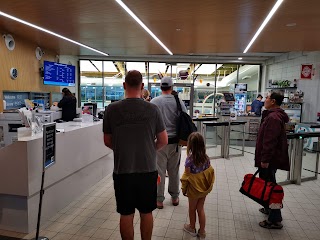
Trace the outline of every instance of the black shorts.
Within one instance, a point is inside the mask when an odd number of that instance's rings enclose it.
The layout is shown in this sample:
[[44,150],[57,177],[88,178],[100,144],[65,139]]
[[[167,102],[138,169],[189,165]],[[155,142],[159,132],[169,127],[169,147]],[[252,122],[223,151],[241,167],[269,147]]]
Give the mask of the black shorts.
[[157,181],[158,173],[156,170],[155,172],[145,173],[119,174],[113,173],[114,186],[117,205],[117,212],[123,215],[129,215],[135,213],[135,208],[137,208],[140,213],[149,213],[153,211],[157,207],[156,203],[157,199]]

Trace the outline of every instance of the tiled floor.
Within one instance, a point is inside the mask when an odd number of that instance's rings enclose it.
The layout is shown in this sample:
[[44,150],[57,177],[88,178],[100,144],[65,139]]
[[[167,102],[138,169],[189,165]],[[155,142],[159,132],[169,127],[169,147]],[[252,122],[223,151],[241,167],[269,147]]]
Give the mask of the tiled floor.
[[[243,240],[248,239],[265,240],[269,239],[280,240],[320,239],[320,180],[305,182],[300,186],[296,185],[285,185],[285,202],[283,212],[283,219],[284,228],[280,230],[269,230],[259,227],[258,222],[266,218],[258,210],[260,206],[240,193],[239,188],[245,174],[254,172],[252,154],[247,154],[243,157],[236,157],[229,160],[221,159],[211,160],[217,176],[213,191],[208,195],[205,205],[207,220],[207,239],[231,240],[236,239]],[[43,225],[41,234],[46,236],[53,240],[67,239],[82,240],[121,239],[119,231],[119,216],[116,211],[112,177],[109,175],[90,189],[82,196],[61,211],[48,222]],[[156,240],[173,239],[195,239],[182,231],[183,224],[188,222],[188,215],[187,200],[184,196],[180,196],[180,205],[176,207],[171,205],[168,193],[164,205],[164,209],[154,211],[154,226],[152,239]],[[135,220],[135,239],[140,239],[139,230],[139,217],[136,213]],[[24,236],[25,240],[34,237],[34,233]],[[182,174],[185,155],[184,150],[181,165]],[[0,234],[8,234],[8,232],[0,232]],[[13,236],[23,236],[9,233]]]

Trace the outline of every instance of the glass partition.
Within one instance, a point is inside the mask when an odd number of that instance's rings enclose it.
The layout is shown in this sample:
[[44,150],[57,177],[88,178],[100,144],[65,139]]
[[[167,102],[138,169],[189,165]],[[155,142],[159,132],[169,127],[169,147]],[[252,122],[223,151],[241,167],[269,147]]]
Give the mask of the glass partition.
[[309,137],[304,139],[303,149],[302,158],[302,168],[301,177],[302,181],[305,179],[315,179],[317,176],[319,172],[319,163],[320,141],[320,137]]
[[151,93],[151,97],[155,97],[161,95],[160,84],[160,79],[164,76],[172,76],[175,86],[175,90],[179,93],[179,97],[185,101],[191,111],[190,115],[195,117],[201,114],[207,114],[209,115],[220,114],[219,106],[223,99],[223,93],[228,92],[234,93],[236,83],[247,83],[246,98],[240,98],[243,109],[240,113],[244,114],[249,111],[252,100],[255,99],[258,92],[260,77],[260,65],[239,65],[235,64],[205,63],[177,63],[155,62],[138,62],[106,61],[80,60],[80,95],[81,103],[88,102],[97,102],[100,109],[112,102],[124,98],[123,82],[126,72],[134,69],[142,72],[144,85]]

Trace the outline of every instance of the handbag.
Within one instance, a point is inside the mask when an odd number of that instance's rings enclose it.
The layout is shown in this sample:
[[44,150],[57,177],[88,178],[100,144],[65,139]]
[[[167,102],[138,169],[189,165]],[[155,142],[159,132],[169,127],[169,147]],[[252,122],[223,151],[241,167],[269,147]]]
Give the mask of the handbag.
[[275,209],[279,209],[283,208],[283,202],[284,192],[282,186],[272,182],[269,182],[255,176],[259,173],[259,169],[253,174],[247,174],[244,176],[244,180],[241,187],[239,191],[261,205],[266,208]]
[[178,144],[182,146],[186,146],[187,145],[187,141],[190,134],[197,131],[197,128],[193,122],[191,117],[185,112],[182,111],[182,108],[179,99],[177,95],[174,95],[177,105],[178,113],[179,111],[179,116],[177,120],[177,128],[176,126],[177,132]]

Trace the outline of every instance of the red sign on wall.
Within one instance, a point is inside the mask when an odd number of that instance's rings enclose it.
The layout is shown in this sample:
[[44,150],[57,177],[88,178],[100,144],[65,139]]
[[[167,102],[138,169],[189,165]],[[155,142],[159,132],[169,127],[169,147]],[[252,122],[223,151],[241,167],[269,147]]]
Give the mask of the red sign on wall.
[[302,64],[301,67],[301,74],[300,78],[303,79],[312,79],[312,75],[313,65],[311,64]]

